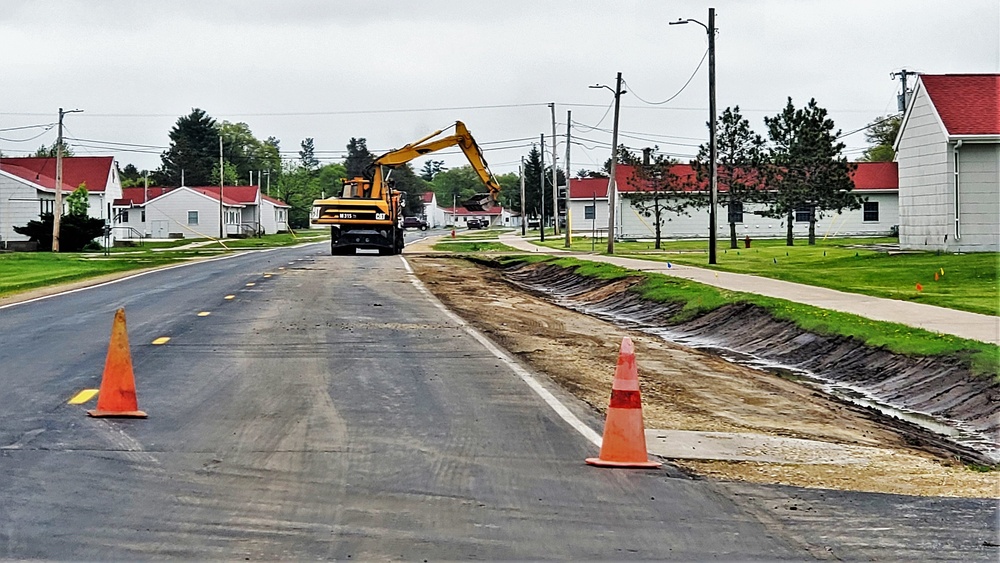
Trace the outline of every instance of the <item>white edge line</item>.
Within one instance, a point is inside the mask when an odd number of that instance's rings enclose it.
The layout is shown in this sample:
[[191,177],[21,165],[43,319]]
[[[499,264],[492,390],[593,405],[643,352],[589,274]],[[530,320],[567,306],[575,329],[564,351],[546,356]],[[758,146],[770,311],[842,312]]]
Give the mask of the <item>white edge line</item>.
[[595,431],[585,424],[523,367],[473,327],[446,307],[428,290],[417,277],[405,258],[400,257],[413,285],[432,303],[466,332],[511,369],[515,373],[566,422],[585,438],[599,448],[602,443],[602,437]]
[[[193,261],[157,268],[109,281],[52,294],[38,297],[23,301],[4,305],[0,305],[0,310],[65,295],[101,287],[130,280],[150,274],[188,266],[244,256],[253,253],[260,253],[273,251],[283,247],[275,247],[271,248],[258,250],[250,250],[202,260]],[[306,243],[288,248],[296,248],[318,243]]]

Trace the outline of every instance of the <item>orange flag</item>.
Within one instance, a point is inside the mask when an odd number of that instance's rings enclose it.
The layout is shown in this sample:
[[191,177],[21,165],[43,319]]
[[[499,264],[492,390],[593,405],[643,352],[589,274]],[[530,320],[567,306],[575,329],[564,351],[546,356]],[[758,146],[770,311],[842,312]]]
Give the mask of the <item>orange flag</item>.
[[938,272],[935,272],[934,275],[934,280],[937,281],[939,280],[939,276]]
[[916,290],[919,292],[923,290],[923,286],[919,283],[916,283]]

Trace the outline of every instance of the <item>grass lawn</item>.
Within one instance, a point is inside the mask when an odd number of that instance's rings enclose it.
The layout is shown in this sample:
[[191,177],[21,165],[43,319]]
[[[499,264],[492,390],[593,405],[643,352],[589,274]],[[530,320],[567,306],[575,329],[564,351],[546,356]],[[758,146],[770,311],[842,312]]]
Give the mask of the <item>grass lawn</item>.
[[548,256],[531,255],[497,259],[502,262],[537,262],[546,261],[562,267],[575,268],[577,274],[609,280],[633,276],[642,276],[645,280],[637,289],[642,296],[653,301],[683,303],[684,307],[673,320],[679,322],[698,317],[728,303],[752,303],[770,311],[776,318],[790,320],[803,329],[822,334],[831,334],[853,337],[871,346],[882,347],[897,353],[913,356],[931,356],[953,354],[968,358],[975,373],[991,376],[1000,380],[1000,347],[954,336],[937,334],[921,329],[894,323],[875,321],[854,315],[742,292],[732,292],[707,285],[666,275],[640,272],[606,264],[583,261],[572,258],[555,258]]
[[177,247],[209,239],[180,239],[175,241],[149,242],[140,246],[111,248],[107,257],[103,252],[85,253],[54,253],[44,252],[0,254],[0,296],[8,295],[19,292],[114,273],[176,263],[193,259],[220,255],[231,250],[243,250],[262,247],[286,246],[328,238],[328,232],[305,231],[301,234],[281,233],[258,238],[238,239],[228,239],[224,241],[229,250],[215,243],[190,249],[177,249]]
[[454,242],[452,239],[446,239],[435,244],[432,249],[438,251],[454,252],[458,253],[479,252],[517,252],[517,250],[504,244],[492,240],[485,240],[481,241],[456,239]]
[[[786,246],[783,239],[754,240],[749,248],[729,249],[728,239],[719,241],[716,266],[707,265],[707,241],[665,241],[661,250],[654,249],[652,242],[619,242],[615,244],[616,255],[683,264],[762,276],[873,296],[912,301],[990,315],[1000,315],[1000,289],[998,285],[999,253],[941,254],[926,252],[893,254],[864,247],[868,245],[895,243],[895,239],[838,239],[818,240],[816,245],[810,247],[802,240],[792,247]],[[591,251],[591,239],[573,239],[573,250]],[[545,246],[561,248],[561,243],[546,241]],[[607,247],[597,245],[598,253]]]
[[0,254],[0,296],[107,274],[175,263],[184,259],[176,254],[156,253],[149,252],[139,256],[111,256],[107,258],[93,258],[85,257],[78,253],[66,253],[54,254],[46,252],[18,253]]

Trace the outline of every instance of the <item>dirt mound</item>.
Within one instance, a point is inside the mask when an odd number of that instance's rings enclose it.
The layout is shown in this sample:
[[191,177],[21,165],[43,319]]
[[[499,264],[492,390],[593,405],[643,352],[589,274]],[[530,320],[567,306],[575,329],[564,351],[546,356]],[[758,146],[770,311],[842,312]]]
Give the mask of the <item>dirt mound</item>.
[[[682,306],[648,301],[629,289],[643,281],[639,277],[608,281],[582,276],[572,270],[546,264],[522,265],[504,267],[503,276],[520,287],[558,301],[562,305],[642,329],[668,329],[670,335],[738,352],[773,364],[807,372],[818,378],[855,389],[901,410],[927,414],[959,430],[971,430],[992,438],[978,453],[989,456],[999,448],[996,437],[1000,427],[1000,384],[991,378],[973,376],[967,361],[957,357],[911,357],[868,346],[852,338],[807,332],[790,322],[774,318],[765,309],[749,304],[727,305],[689,321],[678,323],[671,320]],[[990,460],[956,444],[954,452],[968,459]]]

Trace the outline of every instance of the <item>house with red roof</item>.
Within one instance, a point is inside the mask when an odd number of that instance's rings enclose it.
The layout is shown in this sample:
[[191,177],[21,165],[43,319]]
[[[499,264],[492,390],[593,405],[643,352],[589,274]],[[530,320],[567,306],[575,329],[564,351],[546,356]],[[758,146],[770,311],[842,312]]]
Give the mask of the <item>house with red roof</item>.
[[[0,247],[4,247],[8,241],[18,242],[27,241],[28,237],[15,233],[12,227],[26,225],[29,221],[38,219],[42,213],[53,213],[56,190],[56,159],[52,157],[0,157]],[[65,197],[82,185],[88,190],[88,214],[94,218],[109,220],[113,216],[112,202],[121,197],[122,189],[113,157],[88,156],[84,157],[64,157],[62,175],[63,213],[68,212]]]
[[135,239],[140,238],[197,238],[247,236],[287,231],[289,205],[261,193],[259,186],[226,186],[220,190],[219,186],[143,187],[124,188],[122,197],[114,201],[115,217],[113,228],[121,238]]
[[[821,236],[888,236],[898,224],[898,189],[896,162],[883,163],[858,163],[852,176],[856,191],[866,199],[862,209],[822,215],[817,222],[817,234]],[[585,236],[592,232],[597,236],[607,236],[609,178],[575,178],[570,181],[571,227],[574,233]],[[642,190],[642,182],[636,179],[635,167],[619,166],[616,170],[616,235],[624,239],[651,239],[655,237],[654,219],[646,216],[635,201],[635,194]],[[765,217],[761,213],[763,205],[747,204],[733,210],[738,238],[780,238],[785,236],[785,220]],[[689,209],[688,214],[669,213],[661,225],[661,235],[665,238],[708,238],[709,212],[707,208]],[[688,191],[707,191],[706,181],[697,181],[695,172],[689,164],[677,164],[671,169]],[[717,238],[724,239],[730,236],[729,210],[723,203],[717,210],[718,227]],[[807,208],[795,213],[793,228],[795,236],[807,236],[810,214]],[[723,195],[728,190],[723,181],[719,183],[719,192]]]
[[937,75],[921,74],[918,78],[904,115],[894,148],[899,169],[900,243],[902,248],[953,252],[1000,251],[1000,74],[953,74]]

